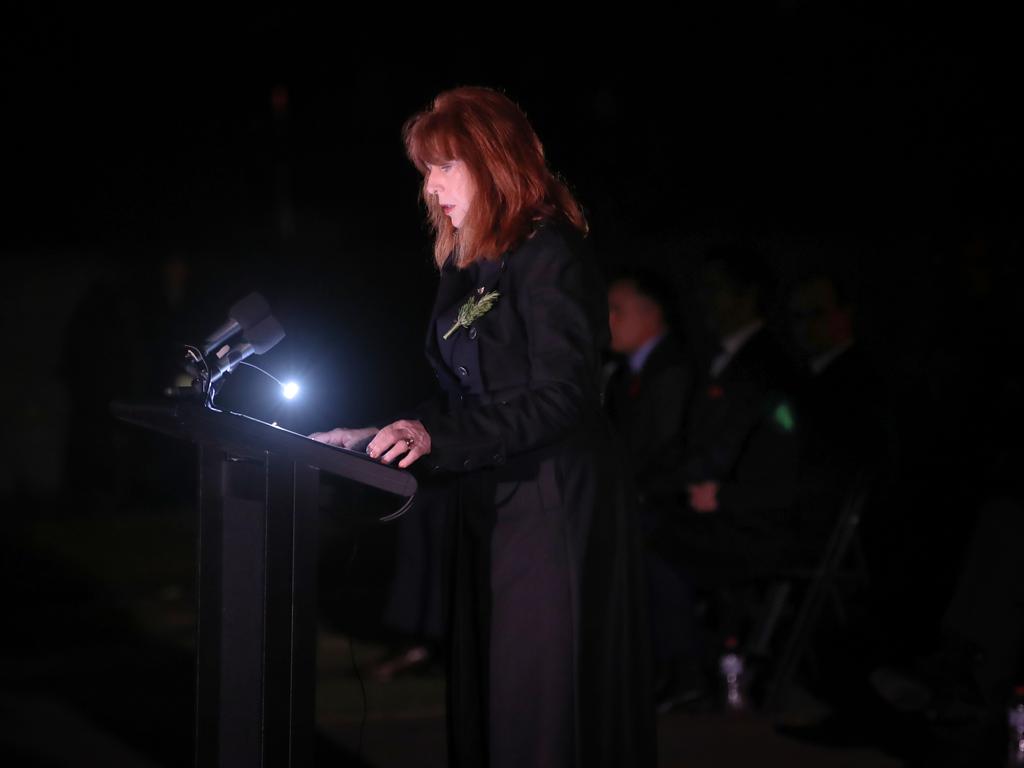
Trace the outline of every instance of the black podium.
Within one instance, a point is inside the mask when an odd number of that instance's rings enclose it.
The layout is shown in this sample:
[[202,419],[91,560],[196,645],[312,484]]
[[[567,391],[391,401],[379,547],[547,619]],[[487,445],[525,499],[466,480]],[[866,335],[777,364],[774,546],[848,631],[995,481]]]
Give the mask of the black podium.
[[400,497],[412,497],[417,483],[410,473],[380,464],[362,454],[321,444],[303,436],[245,416],[190,403],[143,405],[115,403],[111,406],[116,418],[199,445],[198,630],[195,729],[195,764],[199,767],[312,766],[315,678],[317,520],[321,471]]

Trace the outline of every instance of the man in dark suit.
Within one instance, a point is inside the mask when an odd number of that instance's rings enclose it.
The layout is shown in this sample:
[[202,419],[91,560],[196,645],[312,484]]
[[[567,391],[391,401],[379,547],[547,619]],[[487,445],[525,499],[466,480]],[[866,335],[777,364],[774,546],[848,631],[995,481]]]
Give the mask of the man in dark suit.
[[673,302],[662,281],[650,273],[637,271],[620,276],[610,284],[608,296],[612,352],[622,356],[622,360],[609,379],[605,391],[605,406],[630,458],[631,469],[644,517],[654,515],[659,506],[675,504],[675,499],[661,492],[671,481],[678,469],[685,409],[693,390],[694,376],[692,365],[679,338],[669,324],[673,314]]
[[[634,271],[612,281],[608,292],[610,349],[622,359],[605,386],[605,407],[625,449],[637,499],[637,508],[644,531],[650,534],[679,514],[679,499],[674,490],[681,459],[683,416],[693,388],[694,375],[692,365],[670,323],[674,304],[662,280],[647,272]],[[693,610],[692,589],[669,564],[652,551],[646,558],[657,697],[665,708],[695,692],[698,682],[693,650],[689,647],[686,618]]]
[[801,463],[798,506],[800,553],[812,561],[823,546],[834,524],[837,512],[857,477],[876,476],[885,469],[889,442],[883,416],[885,408],[882,384],[855,333],[855,305],[841,280],[829,274],[808,274],[794,286],[789,299],[790,326],[794,340],[805,361],[806,376],[797,394],[798,409],[801,416]]
[[683,478],[688,506],[674,526],[677,553],[697,583],[716,584],[757,578],[776,566],[791,535],[787,522],[796,491],[798,452],[794,409],[790,400],[797,376],[784,350],[771,337],[765,325],[766,270],[756,255],[740,248],[726,248],[712,253],[703,273],[702,289],[709,326],[720,344],[704,368],[688,414]]
[[[698,369],[699,378],[686,416],[683,457],[673,481],[682,502],[675,517],[651,537],[651,543],[693,595],[704,593],[718,622],[714,630],[724,639],[742,632],[748,611],[746,594],[750,586],[766,580],[782,560],[793,536],[788,522],[796,489],[798,453],[794,412],[790,399],[795,374],[784,351],[774,342],[765,326],[766,273],[756,255],[736,247],[712,252],[702,273],[701,298],[717,349]],[[683,646],[697,668],[715,656],[711,630],[693,609],[681,614]]]

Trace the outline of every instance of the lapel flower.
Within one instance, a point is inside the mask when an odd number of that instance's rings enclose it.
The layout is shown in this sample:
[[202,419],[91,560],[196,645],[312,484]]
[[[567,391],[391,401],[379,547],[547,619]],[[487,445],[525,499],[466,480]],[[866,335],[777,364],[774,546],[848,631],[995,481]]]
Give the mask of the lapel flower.
[[482,295],[477,299],[472,294],[460,308],[455,322],[442,338],[446,340],[460,327],[468,328],[478,319],[485,315],[492,307],[500,295],[498,291],[492,291]]

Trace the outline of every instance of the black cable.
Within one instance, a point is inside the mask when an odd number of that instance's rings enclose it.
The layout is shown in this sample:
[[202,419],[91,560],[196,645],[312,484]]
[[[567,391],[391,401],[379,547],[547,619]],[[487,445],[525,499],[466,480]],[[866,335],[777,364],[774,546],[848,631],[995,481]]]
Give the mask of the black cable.
[[416,495],[414,492],[399,509],[384,516],[379,518],[379,522],[389,522],[405,514],[411,507],[415,499]]
[[252,368],[263,374],[271,379],[281,387],[284,388],[284,383],[272,374],[260,367],[244,360],[239,361],[238,365]]
[[213,386],[211,380],[211,374],[209,365],[205,357],[200,349],[189,344],[182,345],[189,351],[193,353],[194,361],[201,363],[204,369],[205,377],[203,390],[204,398],[204,404],[208,407],[213,407]]

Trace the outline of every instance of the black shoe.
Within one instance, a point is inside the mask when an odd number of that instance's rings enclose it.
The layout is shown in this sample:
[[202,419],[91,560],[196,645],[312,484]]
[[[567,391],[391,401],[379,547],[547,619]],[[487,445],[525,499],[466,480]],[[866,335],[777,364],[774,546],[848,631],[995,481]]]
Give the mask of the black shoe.
[[983,717],[988,706],[981,689],[974,675],[979,659],[978,653],[967,645],[947,645],[935,653],[916,660],[908,667],[878,667],[870,674],[870,682],[876,693],[895,710],[909,714],[922,714],[929,720],[954,724],[972,721]]

